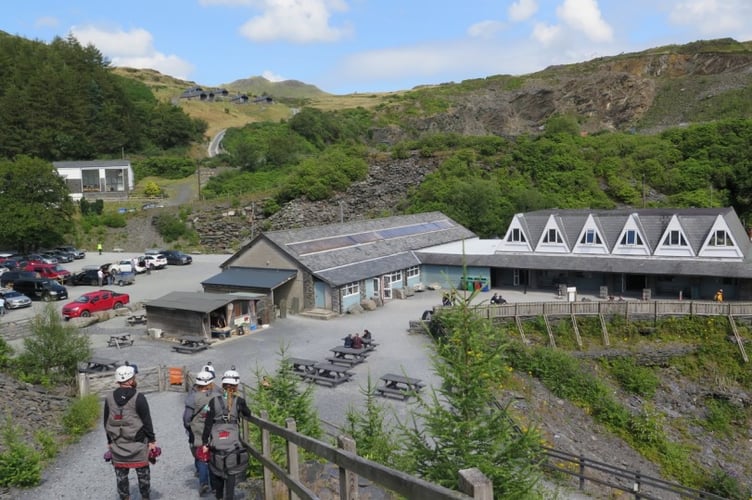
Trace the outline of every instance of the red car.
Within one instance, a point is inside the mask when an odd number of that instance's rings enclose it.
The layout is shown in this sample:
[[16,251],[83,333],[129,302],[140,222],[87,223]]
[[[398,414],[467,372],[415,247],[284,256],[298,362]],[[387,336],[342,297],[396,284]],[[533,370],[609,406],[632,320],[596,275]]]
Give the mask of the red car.
[[102,311],[122,308],[131,301],[128,293],[120,293],[109,290],[99,290],[86,293],[82,295],[75,300],[65,305],[62,310],[62,314],[66,320],[77,317],[89,317],[92,313]]

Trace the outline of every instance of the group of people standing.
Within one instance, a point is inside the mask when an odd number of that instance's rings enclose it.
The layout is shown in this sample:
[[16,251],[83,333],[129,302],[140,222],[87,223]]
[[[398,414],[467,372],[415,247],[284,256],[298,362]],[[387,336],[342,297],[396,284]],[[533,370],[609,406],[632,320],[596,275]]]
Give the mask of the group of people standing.
[[[237,476],[246,470],[248,462],[248,451],[240,444],[239,431],[239,415],[250,418],[251,414],[245,399],[238,394],[240,376],[233,366],[222,375],[220,388],[215,383],[216,375],[212,365],[208,362],[196,376],[193,387],[186,398],[182,418],[198,479],[198,492],[202,496],[213,491],[217,499],[233,499]],[[157,444],[148,403],[144,395],[137,391],[136,366],[127,364],[116,369],[115,376],[117,388],[106,396],[104,406],[104,424],[108,448],[104,458],[112,463],[115,469],[117,490],[120,500],[130,499],[129,471],[135,468],[141,499],[150,499],[150,467],[162,453]]]

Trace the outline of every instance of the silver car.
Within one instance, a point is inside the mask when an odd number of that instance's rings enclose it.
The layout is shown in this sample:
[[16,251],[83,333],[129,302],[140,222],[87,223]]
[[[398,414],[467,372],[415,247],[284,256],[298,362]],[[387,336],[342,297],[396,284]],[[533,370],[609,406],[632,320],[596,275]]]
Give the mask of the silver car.
[[6,309],[16,309],[26,307],[30,307],[32,303],[31,299],[25,295],[17,291],[10,289],[0,289],[0,295],[5,301],[5,305]]

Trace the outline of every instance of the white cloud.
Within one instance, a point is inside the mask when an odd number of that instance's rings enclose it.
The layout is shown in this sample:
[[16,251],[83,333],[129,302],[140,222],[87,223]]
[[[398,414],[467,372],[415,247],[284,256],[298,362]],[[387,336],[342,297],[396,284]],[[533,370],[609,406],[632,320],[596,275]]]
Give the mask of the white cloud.
[[540,22],[534,25],[532,35],[533,39],[544,45],[550,45],[560,37],[562,30],[560,26],[556,25],[549,25],[549,24]]
[[598,5],[597,0],[564,0],[563,4],[558,7],[556,11],[558,17],[571,28],[584,33],[589,39],[595,42],[610,42],[613,38],[613,30],[609,24],[605,22],[602,16]]
[[118,29],[108,30],[93,26],[73,26],[70,31],[77,40],[83,45],[93,44],[106,57],[110,60],[113,66],[120,66],[138,68],[150,68],[177,78],[187,79],[194,68],[190,63],[175,55],[166,55],[157,51],[153,45],[153,37],[148,31],[141,29],[135,29],[127,32]]
[[508,15],[511,21],[516,22],[523,21],[533,16],[538,11],[538,5],[536,0],[518,0],[510,5],[508,9]]
[[250,19],[241,26],[240,31],[243,36],[253,41],[264,42],[283,40],[299,43],[318,42],[331,42],[339,40],[351,34],[351,29],[347,26],[339,28],[330,25],[330,18],[333,11],[347,11],[347,4],[341,0],[258,0],[247,2],[262,10],[261,14]]
[[273,72],[269,70],[266,70],[262,72],[261,76],[266,79],[272,82],[278,82],[288,80],[288,79]]
[[504,29],[504,24],[498,21],[486,20],[474,24],[469,27],[467,31],[468,35],[473,38],[490,39],[500,32]]
[[739,37],[741,33],[749,34],[752,21],[752,4],[747,0],[685,0],[677,3],[672,9],[669,17],[670,21],[676,24],[690,26],[698,29],[702,35]]
[[59,25],[59,21],[57,18],[50,16],[43,16],[35,20],[34,25],[37,28],[54,28]]

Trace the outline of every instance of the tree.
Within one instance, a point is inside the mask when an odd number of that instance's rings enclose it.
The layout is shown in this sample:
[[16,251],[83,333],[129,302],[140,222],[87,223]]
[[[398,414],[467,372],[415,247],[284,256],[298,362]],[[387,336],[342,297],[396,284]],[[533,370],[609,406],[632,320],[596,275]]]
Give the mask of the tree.
[[356,449],[359,456],[375,461],[388,466],[394,466],[396,462],[395,455],[399,448],[395,434],[387,425],[385,420],[386,414],[384,406],[378,402],[374,385],[369,374],[366,388],[360,388],[365,397],[365,409],[357,410],[352,407],[348,408],[345,428],[356,443]]
[[73,227],[72,217],[74,209],[66,184],[51,164],[42,160],[19,156],[13,161],[0,161],[0,214],[0,238],[4,246],[23,252],[42,247],[51,247],[64,242],[65,236]]
[[41,314],[36,315],[32,323],[32,335],[24,339],[24,351],[18,356],[18,364],[22,378],[28,382],[50,385],[73,382],[79,363],[88,359],[91,355],[91,350],[89,338],[81,334],[78,328],[72,325],[65,325],[57,309],[51,304],[47,304]]
[[518,431],[505,410],[493,407],[494,389],[505,377],[508,367],[505,358],[506,343],[497,339],[504,338],[493,330],[497,327],[476,313],[471,303],[478,293],[474,292],[468,298],[461,298],[455,306],[441,312],[436,318],[441,334],[437,336],[437,352],[434,358],[434,368],[443,381],[442,388],[432,390],[428,396],[418,395],[418,409],[413,413],[411,425],[401,423],[405,446],[401,459],[406,470],[447,487],[457,489],[458,471],[470,467],[477,467],[492,481],[495,496],[499,498],[523,498],[535,496],[534,488],[540,476],[535,464],[539,459],[539,440],[536,432],[529,429]]

